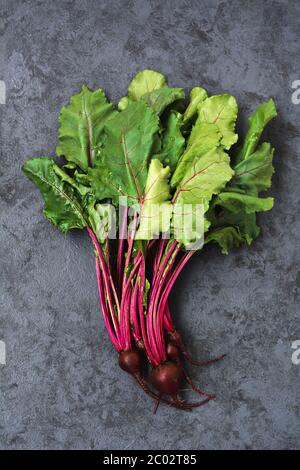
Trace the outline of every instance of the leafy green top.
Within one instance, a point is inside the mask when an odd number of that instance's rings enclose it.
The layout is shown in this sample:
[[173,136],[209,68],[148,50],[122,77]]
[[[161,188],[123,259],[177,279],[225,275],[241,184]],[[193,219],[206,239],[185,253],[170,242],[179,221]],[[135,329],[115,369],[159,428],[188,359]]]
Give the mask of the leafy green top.
[[[179,236],[175,229],[187,206],[195,226],[197,221],[196,205],[202,204],[204,216],[205,243],[216,242],[224,253],[243,242],[250,244],[260,231],[256,223],[256,212],[272,209],[273,198],[260,198],[259,193],[271,187],[273,150],[269,143],[258,144],[265,125],[276,115],[275,105],[272,99],[255,110],[249,121],[249,128],[245,138],[235,149],[230,149],[239,140],[235,128],[237,116],[237,105],[233,96],[226,94],[209,97],[203,88],[197,87],[192,89],[188,105],[184,106],[184,91],[180,88],[169,87],[163,75],[150,69],[138,73],[128,87],[128,95],[120,100],[117,111],[107,100],[102,90],[90,91],[85,85],[79,94],[72,97],[70,104],[61,110],[57,155],[65,158],[68,162],[60,168],[51,158],[35,158],[27,161],[23,166],[23,172],[39,187],[45,202],[44,215],[64,233],[74,228],[92,227],[100,242],[105,242],[106,236],[102,229],[110,224],[113,217],[107,203],[112,202],[114,206],[118,206],[120,196],[127,198],[127,203],[141,213],[136,239],[148,240],[170,230],[171,235],[188,247],[194,235],[185,232]],[[151,219],[156,222],[149,227],[148,223]],[[178,207],[183,209],[178,219]],[[161,212],[156,212],[159,203]]]

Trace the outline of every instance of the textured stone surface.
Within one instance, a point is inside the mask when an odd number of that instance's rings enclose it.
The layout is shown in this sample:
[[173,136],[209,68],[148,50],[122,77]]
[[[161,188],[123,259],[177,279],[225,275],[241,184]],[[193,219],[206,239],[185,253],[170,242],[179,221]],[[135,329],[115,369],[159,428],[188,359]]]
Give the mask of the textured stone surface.
[[[7,366],[0,366],[0,448],[198,449],[300,448],[299,396],[300,367],[291,363],[291,341],[300,338],[299,305],[300,268],[299,263],[300,223],[298,219],[300,200],[299,120],[300,107],[291,103],[291,83],[299,77],[300,3],[295,1],[132,1],[29,1],[0,0],[0,80],[6,80],[7,104],[0,106],[1,141],[0,234],[1,283],[0,308],[0,336],[7,344]],[[129,80],[137,71],[146,67],[157,69],[168,75],[170,83],[175,86],[203,85],[211,94],[227,90],[237,97],[241,109],[240,128],[244,128],[247,114],[272,95],[279,107],[279,118],[268,127],[267,136],[276,146],[276,174],[272,191],[277,200],[273,211],[260,217],[263,233],[251,248],[243,248],[225,257],[212,247],[193,260],[177,285],[172,306],[192,352],[203,357],[228,352],[226,361],[208,369],[192,371],[202,386],[218,395],[216,401],[190,414],[182,413],[162,406],[155,417],[152,413],[152,405],[127,376],[118,370],[115,354],[106,336],[99,310],[91,246],[86,236],[78,232],[64,238],[42,216],[40,194],[20,172],[21,163],[30,156],[54,155],[57,137],[57,118],[60,107],[86,82],[90,87],[102,86],[114,101],[124,94]]]

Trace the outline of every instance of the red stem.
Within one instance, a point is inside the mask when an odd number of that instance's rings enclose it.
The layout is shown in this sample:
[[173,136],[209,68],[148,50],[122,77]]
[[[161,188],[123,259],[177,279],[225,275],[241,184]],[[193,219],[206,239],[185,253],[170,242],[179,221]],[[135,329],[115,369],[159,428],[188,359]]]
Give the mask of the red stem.
[[165,307],[164,314],[164,326],[167,332],[174,332],[175,328],[173,324],[169,308],[167,302]]
[[159,267],[160,261],[164,250],[167,242],[165,241],[167,240],[160,240],[159,249],[155,257],[153,269],[154,272],[154,276],[157,271]]
[[[177,241],[174,241],[169,249],[159,270],[154,279],[154,284],[149,303],[147,321],[147,325],[150,333],[153,338],[153,342],[155,346],[155,351],[159,357],[162,363],[166,358],[165,344],[163,330],[160,319],[159,312],[157,309],[157,305],[159,301],[162,288],[167,277],[171,270],[181,246]],[[174,254],[173,258],[169,261],[173,254]]]
[[103,257],[102,251],[95,235],[90,227],[87,227],[88,232],[92,240],[97,252],[100,266],[101,270],[103,274],[103,278],[106,296],[107,296],[108,305],[111,317],[117,337],[119,338],[120,333],[117,319],[115,313],[111,294],[110,287],[110,282],[113,286],[113,281],[110,275],[107,270],[107,266]]
[[130,349],[129,344],[131,347],[131,341],[130,318],[130,311],[131,289],[131,282],[136,274],[140,264],[141,260],[141,254],[138,254],[137,259],[136,257],[136,262],[122,290],[122,296],[120,312],[121,312],[120,317],[120,324],[122,337],[124,342],[128,345],[128,349]]
[[123,258],[124,255],[125,233],[127,226],[127,208],[124,208],[124,213],[122,221],[121,231],[120,233],[118,251],[117,260],[117,264],[118,278],[119,288],[121,289],[122,278]]
[[142,256],[142,260],[139,273],[141,280],[138,299],[138,309],[140,322],[141,330],[143,341],[148,358],[152,365],[156,365],[160,364],[156,362],[155,358],[152,353],[148,339],[147,332],[146,323],[146,319],[144,311],[144,304],[143,304],[145,284],[146,283],[145,270],[145,261]]
[[132,252],[135,234],[137,223],[137,214],[135,211],[134,215],[133,228],[132,234],[128,233],[128,239],[129,237],[128,245],[128,249],[126,257],[124,270],[123,277],[123,287],[126,280],[126,272],[129,266],[131,256]]
[[156,329],[158,341],[160,342],[160,346],[164,353],[164,357],[166,357],[165,339],[164,334],[164,318],[165,308],[162,312],[158,307],[158,305],[163,287],[168,278],[170,278],[171,274],[171,268],[174,264],[176,258],[181,248],[181,245],[177,245],[174,255],[171,261],[167,271],[164,273],[163,278],[158,290],[155,301],[154,310],[156,313]]
[[135,284],[133,293],[131,297],[130,314],[131,319],[133,324],[133,332],[134,338],[136,342],[140,340],[141,338],[141,334],[138,315],[138,306],[137,306],[139,290],[141,286],[140,287],[141,281],[140,272],[139,270]]
[[131,339],[130,318],[130,309],[131,291],[131,287],[130,285],[125,295],[124,311],[122,317],[123,315],[124,321],[124,337],[126,346],[126,350],[131,350]]
[[170,292],[182,270],[191,257],[195,252],[196,251],[191,250],[185,254],[176,267],[169,280],[165,288],[160,300],[159,309],[162,313],[163,314]]
[[106,328],[108,332],[110,339],[114,346],[117,351],[119,352],[123,349],[119,341],[114,332],[109,319],[109,315],[107,309],[107,305],[106,305],[104,292],[103,285],[101,278],[101,273],[99,263],[97,258],[95,259],[96,265],[96,272],[98,287],[99,294],[102,311],[103,316]]

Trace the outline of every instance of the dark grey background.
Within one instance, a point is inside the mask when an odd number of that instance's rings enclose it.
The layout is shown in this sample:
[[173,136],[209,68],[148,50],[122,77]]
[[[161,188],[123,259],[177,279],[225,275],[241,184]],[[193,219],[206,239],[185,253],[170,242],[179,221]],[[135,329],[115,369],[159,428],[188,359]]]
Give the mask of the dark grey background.
[[[299,259],[300,224],[298,219],[300,198],[299,171],[299,133],[300,107],[291,103],[292,81],[300,78],[299,62],[300,44],[300,4],[296,1],[80,1],[6,1],[0,0],[0,80],[6,80],[8,104],[0,106],[1,140],[0,236],[1,276],[0,309],[0,336],[7,344],[7,366],[0,366],[0,448],[173,449],[195,449],[300,448],[299,383],[300,367],[291,363],[291,341],[300,338],[299,309],[300,266]],[[276,201],[274,209],[260,218],[263,233],[251,248],[242,248],[224,258],[213,246],[193,260],[178,283],[173,298],[173,309],[191,351],[202,358],[226,352],[228,356],[224,362],[206,369],[192,371],[198,382],[206,389],[217,393],[217,400],[189,414],[162,407],[154,417],[151,402],[116,365],[116,355],[108,340],[99,311],[92,250],[87,235],[78,232],[64,238],[42,217],[40,193],[20,173],[21,162],[32,156],[54,155],[57,138],[57,117],[61,106],[86,83],[92,88],[102,86],[114,102],[123,95],[132,76],[142,68],[154,68],[168,75],[170,85],[183,87],[204,86],[211,94],[229,90],[238,100],[240,108],[240,128],[244,129],[247,115],[268,98],[273,97],[278,105],[279,118],[269,126],[266,136],[276,147],[276,174],[272,191]]]

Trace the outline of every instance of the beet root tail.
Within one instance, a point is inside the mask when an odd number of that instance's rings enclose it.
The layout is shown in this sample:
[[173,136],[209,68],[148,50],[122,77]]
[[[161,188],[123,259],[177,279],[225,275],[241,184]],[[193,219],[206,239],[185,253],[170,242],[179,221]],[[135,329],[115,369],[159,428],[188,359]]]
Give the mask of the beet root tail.
[[162,395],[158,395],[151,390],[148,385],[144,378],[139,374],[134,374],[133,376],[137,382],[144,392],[154,400],[156,401],[156,404],[154,412],[156,413],[159,405],[161,403],[163,403],[169,406],[182,409],[188,411],[190,410],[190,406],[181,406],[183,405],[177,403],[173,400],[168,400],[162,397]]
[[176,330],[175,330],[171,333],[169,333],[170,340],[172,345],[176,347],[181,353],[187,361],[193,365],[202,367],[211,365],[225,358],[226,354],[224,354],[215,358],[205,361],[200,361],[193,359],[189,353],[186,349],[182,336],[180,332]]
[[178,408],[190,411],[194,408],[197,408],[202,406],[206,404],[214,398],[213,396],[208,397],[203,400],[199,402],[188,402],[184,400],[181,399],[178,395],[174,395],[173,397],[172,395],[172,399],[177,408]]
[[185,379],[187,382],[195,392],[202,396],[204,396],[208,398],[208,399],[212,399],[216,398],[215,395],[206,392],[202,390],[197,386],[195,384],[192,379],[187,373],[183,368],[183,370]]
[[224,354],[218,357],[205,361],[198,361],[192,358],[188,352],[185,350],[183,350],[181,351],[186,360],[193,365],[203,367],[211,365],[225,358],[226,354]]
[[158,400],[156,402],[153,412],[153,414],[157,414],[156,413],[159,407],[161,400],[162,396],[160,395],[159,394]]

